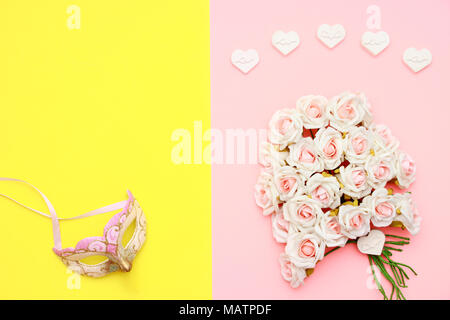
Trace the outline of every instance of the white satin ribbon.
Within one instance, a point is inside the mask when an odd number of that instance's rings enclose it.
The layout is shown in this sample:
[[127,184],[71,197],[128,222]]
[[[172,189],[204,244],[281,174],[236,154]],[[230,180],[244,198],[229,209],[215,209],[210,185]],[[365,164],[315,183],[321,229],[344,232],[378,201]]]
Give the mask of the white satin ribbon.
[[128,200],[124,200],[89,212],[82,214],[78,216],[67,218],[58,218],[55,210],[53,206],[46,196],[37,188],[31,184],[25,181],[19,179],[7,178],[0,177],[0,181],[10,181],[21,182],[26,184],[30,186],[38,192],[41,196],[45,202],[49,210],[50,214],[44,213],[40,211],[23,204],[16,200],[4,194],[0,193],[0,196],[4,197],[29,210],[44,216],[52,219],[53,234],[54,242],[55,249],[62,250],[61,239],[61,235],[60,231],[59,220],[73,220],[92,216],[105,213],[124,208]]

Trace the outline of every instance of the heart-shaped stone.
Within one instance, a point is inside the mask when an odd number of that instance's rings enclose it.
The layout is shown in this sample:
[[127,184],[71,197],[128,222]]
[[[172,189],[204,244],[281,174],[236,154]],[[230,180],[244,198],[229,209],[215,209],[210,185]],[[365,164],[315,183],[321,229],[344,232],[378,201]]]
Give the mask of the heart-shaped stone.
[[367,236],[358,238],[357,242],[357,246],[360,252],[365,253],[363,254],[377,255],[377,256],[381,254],[384,246],[385,240],[385,236],[383,232],[379,230],[371,230]]
[[365,48],[371,53],[376,56],[377,55],[382,51],[389,45],[390,41],[389,35],[385,32],[383,31],[379,31],[375,33],[368,31],[362,35],[361,42],[362,46]]
[[410,48],[406,49],[403,55],[403,61],[415,72],[417,72],[421,70],[427,66],[432,63],[432,57],[431,52],[427,49],[423,48],[425,49],[418,50],[414,48]]
[[245,51],[238,49],[234,51],[233,52],[231,56],[231,61],[234,66],[235,66],[244,73],[246,74],[258,64],[259,60],[259,56],[256,50],[252,49]]
[[317,31],[317,36],[324,44],[330,48],[333,48],[345,38],[346,32],[343,26],[339,24],[333,25],[331,26],[327,24],[324,24],[320,25]]
[[282,54],[287,55],[292,51],[299,45],[300,41],[298,34],[294,31],[290,31],[286,33],[280,30],[274,33],[272,37],[272,42],[273,46],[277,48]]

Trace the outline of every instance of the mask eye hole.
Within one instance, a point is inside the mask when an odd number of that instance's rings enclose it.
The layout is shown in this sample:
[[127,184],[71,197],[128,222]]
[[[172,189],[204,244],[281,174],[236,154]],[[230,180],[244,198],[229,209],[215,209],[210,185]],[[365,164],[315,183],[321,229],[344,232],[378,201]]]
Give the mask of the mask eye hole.
[[78,261],[86,265],[95,265],[103,263],[109,260],[108,257],[100,255],[91,255],[80,260]]
[[129,224],[122,237],[121,243],[123,248],[127,248],[126,247],[131,240],[133,236],[136,229],[136,219],[132,219],[134,220]]

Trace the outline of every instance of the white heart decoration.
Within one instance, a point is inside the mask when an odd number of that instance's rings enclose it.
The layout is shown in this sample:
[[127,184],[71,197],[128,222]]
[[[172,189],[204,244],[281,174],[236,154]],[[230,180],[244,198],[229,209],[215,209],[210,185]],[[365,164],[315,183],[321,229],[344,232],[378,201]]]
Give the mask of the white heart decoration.
[[375,230],[371,230],[367,236],[358,238],[357,242],[357,246],[360,252],[364,253],[365,254],[376,255],[380,255],[382,252],[384,246],[385,240],[385,236],[383,232],[379,230],[373,229]]
[[385,32],[383,31],[379,31],[375,33],[368,31],[362,35],[361,42],[362,46],[366,48],[369,52],[376,56],[377,55],[382,51],[389,45],[390,41],[389,35]]
[[287,55],[292,51],[299,45],[300,41],[298,34],[294,31],[290,31],[286,33],[280,30],[274,33],[272,37],[272,42],[273,46],[277,48],[282,54]]
[[246,74],[258,64],[259,60],[259,56],[256,50],[252,49],[245,51],[238,49],[234,51],[233,52],[231,56],[231,61],[234,66],[235,66],[244,73]]
[[331,26],[327,24],[324,24],[320,25],[317,31],[317,36],[324,44],[330,48],[333,48],[345,38],[346,32],[343,26],[339,24],[333,25]]
[[403,55],[403,61],[415,72],[417,72],[421,70],[427,66],[432,63],[432,57],[431,52],[427,49],[423,48],[425,49],[418,50],[414,48],[410,48],[406,49]]

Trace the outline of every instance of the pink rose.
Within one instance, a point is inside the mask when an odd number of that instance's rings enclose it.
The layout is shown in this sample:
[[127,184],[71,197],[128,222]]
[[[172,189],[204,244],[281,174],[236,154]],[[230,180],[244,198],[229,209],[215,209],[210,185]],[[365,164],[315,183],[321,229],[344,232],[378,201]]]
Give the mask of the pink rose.
[[327,208],[329,207],[333,209],[337,207],[340,203],[341,192],[339,183],[337,179],[333,176],[325,177],[321,174],[317,173],[308,179],[306,186],[306,193],[310,195],[313,199],[317,201],[319,205],[323,208]]
[[378,125],[373,125],[369,128],[373,134],[374,140],[375,151],[377,154],[382,156],[387,155],[391,155],[399,148],[399,143],[398,139],[393,136],[390,129],[386,126],[381,124],[376,124]]
[[315,230],[318,235],[325,241],[327,247],[344,246],[349,238],[342,234],[342,229],[337,217],[331,216],[327,212],[327,214],[320,216],[315,226]]
[[290,152],[284,151],[280,152],[278,149],[278,146],[268,142],[264,142],[260,145],[259,152],[259,159],[261,164],[265,167],[269,169],[286,165],[285,161]]
[[287,235],[288,237],[289,226],[289,222],[284,219],[282,212],[278,212],[272,215],[272,226],[273,236],[276,241],[280,243],[286,243]]
[[395,210],[395,203],[392,196],[388,194],[388,191],[384,188],[376,188],[372,194],[364,198],[360,206],[366,207],[368,211],[371,216],[371,220],[374,226],[379,227],[384,227],[389,226],[392,222],[396,214]]
[[344,205],[340,205],[338,215],[339,223],[342,227],[342,233],[351,239],[355,239],[362,236],[366,235],[370,230],[370,215],[366,207],[362,206]]
[[367,161],[365,165],[365,169],[367,173],[368,179],[368,184],[374,188],[380,188],[385,186],[388,181],[392,179],[395,175],[393,158],[384,156],[370,156]]
[[289,144],[294,143],[300,140],[302,136],[303,128],[303,123],[297,111],[293,109],[284,109],[276,112],[273,116],[269,123],[269,128],[268,137],[270,142],[274,144],[279,145],[281,150],[288,146]]
[[328,123],[327,110],[327,101],[326,97],[309,95],[300,98],[297,102],[297,110],[302,118],[304,127],[307,129],[313,129],[320,128],[324,126]]
[[362,122],[369,123],[371,120],[371,116],[365,96],[362,94],[356,94],[345,92],[330,99],[327,109],[328,113],[328,117],[330,120],[330,125],[338,130],[342,132],[347,132],[351,128]]
[[393,197],[396,204],[396,208],[399,210],[399,214],[395,216],[394,221],[398,221],[402,223],[411,234],[412,235],[416,235],[420,231],[420,227],[422,219],[419,215],[418,211],[415,205],[412,200],[411,195],[409,192],[402,194],[397,194]]
[[342,192],[347,195],[351,197],[359,199],[371,193],[372,187],[368,183],[367,175],[365,170],[361,165],[351,164],[346,167],[341,166],[339,169],[338,179],[343,186]]
[[279,260],[281,269],[281,274],[283,278],[284,279],[289,282],[292,288],[296,288],[301,285],[306,277],[306,273],[304,268],[300,268],[296,266],[290,261],[289,256],[283,253],[280,256]]
[[323,258],[325,249],[325,244],[321,238],[314,233],[294,232],[288,236],[285,251],[291,262],[298,267],[303,268],[313,268],[317,262]]
[[283,206],[283,214],[286,220],[297,227],[298,230],[305,230],[313,228],[315,224],[318,217],[323,214],[319,203],[315,200],[310,198],[305,195],[298,195],[286,202]]
[[371,153],[371,149],[373,148],[373,141],[372,134],[365,127],[361,126],[362,127],[354,127],[350,128],[345,138],[344,142],[345,148],[344,146],[345,156],[346,160],[353,164],[364,164]]
[[255,186],[255,200],[257,205],[263,209],[263,215],[270,215],[278,210],[278,202],[277,198],[278,196],[278,192],[275,185],[273,181],[273,176],[269,173],[265,171],[262,171]]
[[306,178],[310,177],[314,173],[323,171],[324,165],[322,160],[319,156],[318,151],[314,142],[310,137],[302,139],[298,142],[289,146],[289,154],[286,161],[290,165],[297,168],[300,174]]
[[344,158],[344,142],[342,138],[342,134],[332,127],[326,128],[321,128],[316,134],[314,141],[319,154],[324,163],[324,168],[328,170],[332,170],[338,167],[342,162]]
[[301,193],[300,194],[304,192],[304,181],[305,181],[304,177],[300,176],[294,168],[289,166],[283,166],[285,167],[276,168],[274,171],[274,182],[278,192],[280,199],[285,201],[291,198],[295,195],[297,191]]
[[408,188],[415,179],[416,167],[414,160],[407,154],[403,152],[399,152],[396,156],[396,160],[395,164],[396,170],[396,176],[398,184],[401,188]]

